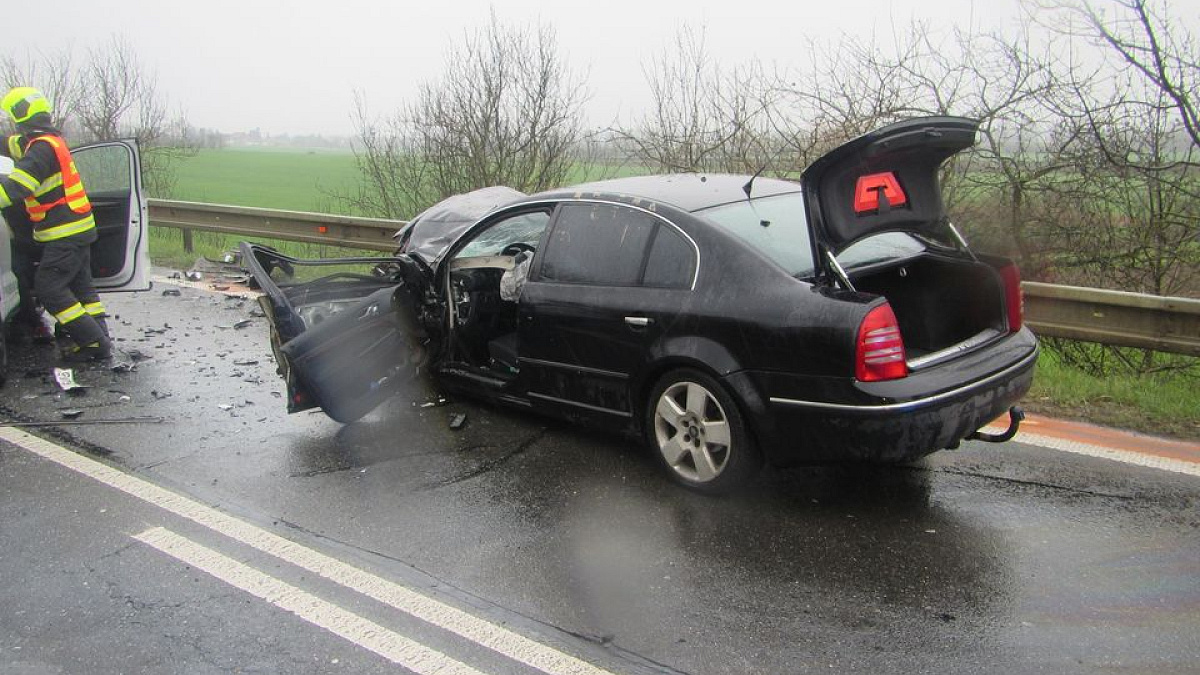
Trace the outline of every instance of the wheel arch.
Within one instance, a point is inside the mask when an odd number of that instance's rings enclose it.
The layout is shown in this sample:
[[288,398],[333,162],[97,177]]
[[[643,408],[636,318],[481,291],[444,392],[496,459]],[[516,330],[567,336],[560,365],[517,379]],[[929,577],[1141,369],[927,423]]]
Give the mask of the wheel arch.
[[641,376],[631,382],[630,399],[635,434],[645,435],[645,410],[653,388],[666,373],[679,369],[694,369],[713,377],[737,405],[742,418],[747,421],[748,432],[763,458],[769,455],[763,444],[764,435],[761,426],[769,423],[766,402],[748,379],[730,376],[742,371],[742,365],[735,355],[723,345],[711,339],[692,336],[661,341],[652,351],[650,363]]

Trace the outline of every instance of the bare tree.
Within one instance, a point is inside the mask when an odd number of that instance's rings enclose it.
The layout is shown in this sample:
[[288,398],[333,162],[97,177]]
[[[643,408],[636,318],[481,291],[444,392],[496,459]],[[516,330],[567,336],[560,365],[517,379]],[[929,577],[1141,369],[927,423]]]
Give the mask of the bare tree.
[[1071,94],[1059,111],[1064,120],[1071,120],[1082,132],[1071,211],[1052,227],[1054,238],[1065,244],[1057,262],[1078,283],[1159,294],[1200,295],[1200,191],[1195,178],[1200,165],[1200,136],[1197,132],[1197,98],[1200,94],[1200,50],[1185,24],[1168,15],[1169,5],[1141,0],[1111,0],[1101,3],[1060,0],[1037,5],[1040,19],[1059,36],[1096,49],[1068,65],[1065,75]]
[[136,138],[142,150],[143,177],[150,193],[156,196],[168,196],[174,186],[174,162],[195,152],[184,132],[188,124],[182,113],[171,114],[166,99],[158,90],[156,76],[141,64],[131,43],[119,36],[113,36],[105,46],[88,50],[85,60],[77,61],[71,52],[29,54],[23,62],[9,56],[0,62],[0,72],[7,86],[34,85],[42,89],[54,103],[56,120],[76,143],[83,143],[128,138]]
[[357,131],[355,150],[361,181],[355,192],[330,195],[337,201],[364,215],[397,218],[408,217],[441,198],[486,186],[506,185],[529,193],[568,183],[587,139],[581,115],[586,93],[582,78],[567,68],[559,55],[554,31],[549,27],[518,28],[501,24],[493,13],[490,24],[447,52],[445,70],[439,79],[422,86],[417,100],[383,119],[370,117],[361,96],[357,98],[354,115]]
[[353,213],[369,216],[396,219],[411,217],[439,199],[441,195],[433,186],[431,164],[425,159],[416,135],[401,112],[382,119],[371,117],[362,94],[356,94],[353,116],[357,132],[354,150],[359,179],[359,185],[352,191],[330,192],[332,200]]
[[82,94],[81,82],[76,75],[77,67],[70,52],[50,53],[39,51],[26,52],[22,60],[11,54],[0,59],[0,77],[6,90],[19,86],[37,86],[54,104],[56,117],[60,120],[69,120],[73,118]]
[[651,109],[633,127],[614,129],[615,137],[627,150],[634,160],[655,171],[707,171],[752,172],[759,170],[772,155],[768,105],[763,95],[763,76],[759,64],[752,62],[726,72],[710,58],[703,34],[685,25],[676,35],[675,44],[652,63],[644,72],[652,97]]
[[1200,145],[1200,47],[1182,19],[1169,14],[1172,3],[1147,0],[1108,0],[1098,3],[1085,0],[1044,0],[1035,6],[1053,11],[1052,16],[1066,15],[1067,21],[1051,27],[1064,37],[1081,39],[1101,47],[1110,59],[1108,65],[1111,70],[1122,73],[1127,68],[1132,70],[1132,77],[1161,95],[1133,103],[1145,107],[1170,108],[1193,147]]

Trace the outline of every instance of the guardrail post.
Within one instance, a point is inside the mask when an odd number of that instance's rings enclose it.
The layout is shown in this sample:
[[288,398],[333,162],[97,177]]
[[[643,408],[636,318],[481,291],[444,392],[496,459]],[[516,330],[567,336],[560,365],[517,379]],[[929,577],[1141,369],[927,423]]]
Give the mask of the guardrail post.
[[190,254],[194,252],[193,233],[191,229],[183,228],[181,230],[183,247],[185,252]]

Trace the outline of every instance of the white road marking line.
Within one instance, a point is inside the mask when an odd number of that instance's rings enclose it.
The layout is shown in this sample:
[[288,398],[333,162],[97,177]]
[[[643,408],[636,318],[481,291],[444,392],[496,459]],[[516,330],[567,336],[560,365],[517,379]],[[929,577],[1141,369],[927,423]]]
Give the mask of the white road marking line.
[[312,624],[379,655],[419,675],[483,675],[480,671],[329,602],[161,527],[155,527],[133,537],[168,555],[221,581],[270,603]]
[[221,534],[306,570],[550,675],[613,675],[609,671],[395,583],[308,548],[151,483],[17,429],[0,428],[0,438],[42,457]]
[[1128,464],[1152,468],[1200,477],[1200,464],[1141,453],[1104,447],[1085,443],[1024,432],[1019,432],[1015,438],[1016,442],[1087,456],[1112,460]]

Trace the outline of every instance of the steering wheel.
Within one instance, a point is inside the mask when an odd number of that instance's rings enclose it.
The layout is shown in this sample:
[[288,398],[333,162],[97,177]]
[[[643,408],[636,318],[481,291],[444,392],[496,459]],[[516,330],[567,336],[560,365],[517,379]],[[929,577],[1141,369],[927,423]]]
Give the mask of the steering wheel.
[[531,253],[535,252],[536,248],[532,245],[522,242],[514,242],[507,245],[501,250],[500,255],[505,256],[514,256],[523,251]]

